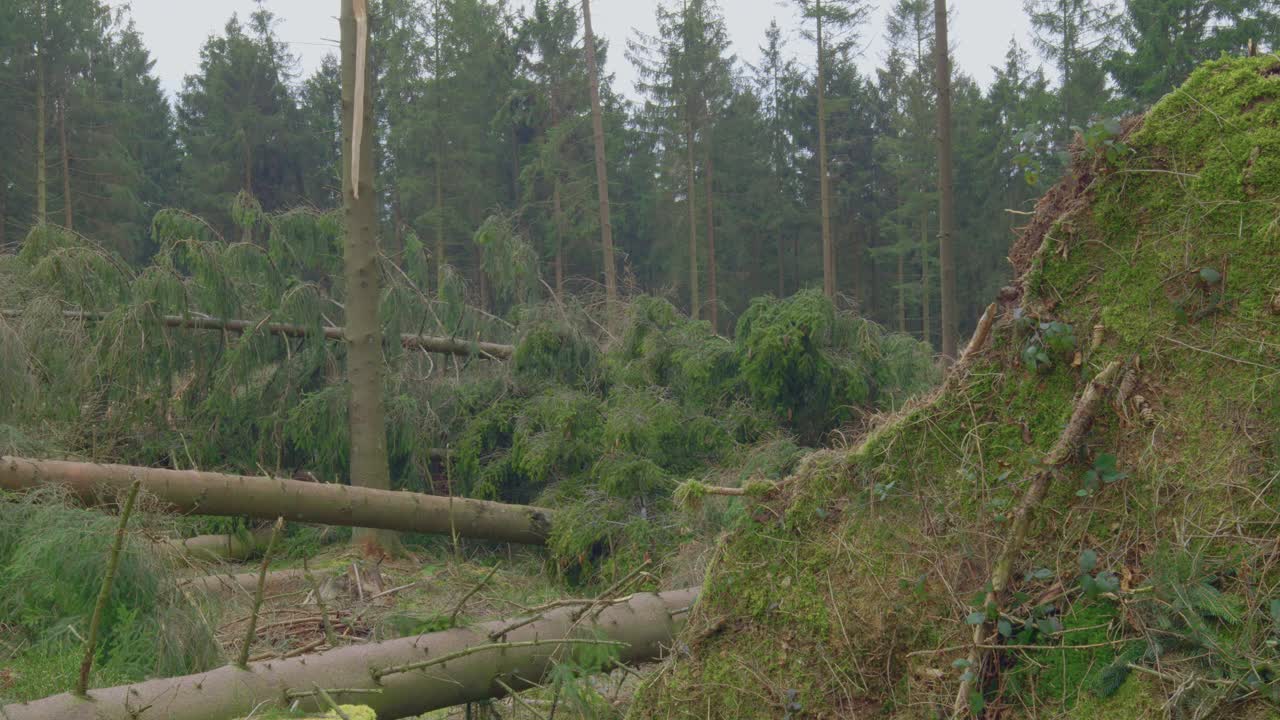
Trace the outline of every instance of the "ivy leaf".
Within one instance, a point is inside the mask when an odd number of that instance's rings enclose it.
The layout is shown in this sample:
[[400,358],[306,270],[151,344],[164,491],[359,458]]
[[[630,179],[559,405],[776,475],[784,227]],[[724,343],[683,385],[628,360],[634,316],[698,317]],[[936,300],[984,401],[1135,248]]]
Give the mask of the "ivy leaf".
[[961,658],[956,660],[952,662],[952,667],[958,669],[968,668],[971,664],[968,659]]
[[1012,624],[1007,620],[1002,618],[998,621],[997,626],[999,634],[1003,637],[1009,638],[1012,634]]
[[980,625],[986,621],[986,613],[983,611],[976,611],[969,614],[966,618],[966,624],[973,625]]
[[1221,273],[1215,269],[1210,267],[1204,267],[1199,272],[1199,276],[1202,282],[1211,286],[1218,285],[1222,279]]

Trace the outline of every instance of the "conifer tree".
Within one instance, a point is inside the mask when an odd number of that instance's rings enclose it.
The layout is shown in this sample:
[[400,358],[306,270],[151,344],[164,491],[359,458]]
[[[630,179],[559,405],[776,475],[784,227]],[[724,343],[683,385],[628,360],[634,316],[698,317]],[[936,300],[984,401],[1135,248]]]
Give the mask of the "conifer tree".
[[823,293],[833,299],[836,292],[836,258],[830,218],[832,199],[828,168],[829,162],[827,130],[827,80],[831,58],[846,52],[855,45],[858,31],[870,12],[870,6],[863,0],[793,0],[806,20],[812,22],[812,29],[805,27],[804,34],[816,44],[816,91],[817,95],[818,163],[823,259]]

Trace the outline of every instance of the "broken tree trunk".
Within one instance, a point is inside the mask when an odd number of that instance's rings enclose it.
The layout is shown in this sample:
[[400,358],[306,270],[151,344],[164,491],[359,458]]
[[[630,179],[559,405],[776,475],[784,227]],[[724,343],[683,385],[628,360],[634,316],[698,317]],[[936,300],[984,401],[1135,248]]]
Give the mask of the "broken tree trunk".
[[[259,572],[200,576],[180,581],[178,586],[184,589],[198,590],[211,594],[229,595],[250,594],[256,589],[259,579]],[[271,571],[266,574],[266,586],[273,592],[279,592],[281,588],[293,586],[304,587],[306,582],[306,571],[294,569]]]
[[236,561],[247,560],[265,548],[270,536],[270,528],[262,528],[239,534],[203,535],[182,539],[171,539],[160,541],[157,545],[188,560],[209,561]]
[[[282,323],[263,323],[239,319],[226,319],[191,316],[165,315],[158,318],[166,327],[223,331],[237,334],[262,329],[269,333],[290,337],[308,337],[316,334],[316,329],[301,325]],[[458,338],[403,334],[400,343],[407,349],[464,356],[475,354],[483,358],[508,359],[514,354],[514,346],[482,341],[473,342]],[[106,313],[67,310],[62,313],[65,318],[90,321],[99,321],[105,318]],[[318,330],[328,340],[344,341],[346,337],[344,327],[327,326]],[[0,317],[21,317],[21,310],[0,310]]]
[[542,680],[557,660],[569,657],[575,647],[594,644],[615,646],[619,662],[634,663],[657,659],[672,639],[698,592],[696,588],[655,594],[643,592],[604,609],[595,616],[576,621],[573,607],[550,611],[537,621],[509,631],[505,643],[490,642],[490,633],[511,623],[498,621],[378,643],[351,646],[290,659],[251,663],[247,669],[226,666],[210,672],[91,691],[87,700],[66,693],[32,702],[2,706],[0,717],[14,720],[221,720],[286,707],[296,698],[306,710],[320,709],[316,686],[338,699],[366,704],[383,720],[416,716],[432,710],[506,695],[509,688],[523,691]]
[[451,535],[502,542],[545,544],[553,512],[547,509],[485,501],[274,478],[65,461],[41,461],[2,455],[0,459],[0,489],[22,491],[49,484],[65,484],[83,501],[93,503],[125,491],[136,478],[142,481],[144,490],[170,505],[171,510],[186,514],[254,517],[272,519],[283,515],[288,521]]

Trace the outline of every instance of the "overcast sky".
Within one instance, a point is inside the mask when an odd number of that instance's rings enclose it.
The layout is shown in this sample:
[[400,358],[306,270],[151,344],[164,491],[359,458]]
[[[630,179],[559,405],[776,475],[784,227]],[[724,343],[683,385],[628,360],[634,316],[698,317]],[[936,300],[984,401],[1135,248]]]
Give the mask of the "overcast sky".
[[[130,0],[138,28],[157,63],[155,69],[170,95],[181,88],[183,77],[198,68],[200,47],[211,34],[219,33],[233,11],[245,18],[253,9],[253,0]],[[1022,9],[1022,0],[953,0],[952,39],[958,65],[985,87],[992,76],[991,66],[1002,64],[1011,37],[1026,47],[1030,47],[1029,24]],[[300,71],[304,76],[316,67],[325,53],[333,51],[338,32],[336,17],[338,3],[331,0],[268,0],[268,5],[279,18],[278,34],[300,59]],[[798,20],[791,3],[774,0],[721,0],[735,54],[742,60],[755,63],[769,20],[777,18],[787,36],[790,53],[810,65],[814,52],[798,33]],[[618,76],[618,88],[633,97],[634,73],[623,56],[626,38],[633,36],[636,29],[651,34],[655,28],[654,10],[658,0],[593,0],[593,16],[596,32],[612,42],[608,70]],[[864,33],[864,50],[861,61],[868,70],[883,57],[883,19],[891,0],[881,0],[873,22]]]

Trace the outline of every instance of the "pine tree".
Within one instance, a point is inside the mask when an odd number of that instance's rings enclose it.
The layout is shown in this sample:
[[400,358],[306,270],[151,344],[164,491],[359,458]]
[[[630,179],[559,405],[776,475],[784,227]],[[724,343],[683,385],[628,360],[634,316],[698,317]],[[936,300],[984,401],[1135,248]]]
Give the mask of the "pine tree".
[[952,127],[952,75],[948,37],[948,17],[946,0],[934,0],[935,16],[936,96],[938,124],[938,167],[940,203],[939,222],[939,257],[941,274],[942,355],[949,361],[956,360],[958,348],[958,330],[956,280],[956,262],[953,250],[955,221]]
[[863,0],[793,0],[805,19],[813,22],[813,30],[805,29],[805,35],[816,44],[816,76],[819,174],[822,234],[824,294],[833,299],[836,292],[836,258],[830,218],[832,202],[828,166],[830,160],[827,145],[827,120],[826,86],[831,58],[845,53],[856,44],[857,34],[870,11],[870,6]]
[[1105,31],[1108,18],[1105,9],[1094,0],[1025,0],[1025,9],[1030,18],[1036,47],[1058,67],[1060,84],[1059,91],[1061,109],[1057,127],[1059,142],[1070,142],[1072,126],[1086,127],[1090,118],[1107,103],[1109,91],[1102,63],[1108,52]]
[[178,137],[186,152],[183,164],[185,207],[229,229],[231,222],[226,210],[237,193],[252,200],[268,212],[296,205],[305,196],[302,178],[304,147],[296,102],[289,84],[297,61],[275,35],[276,17],[261,4],[245,27],[234,15],[226,24],[222,35],[212,37],[202,46],[200,71],[186,77],[177,108]]
[[584,33],[584,47],[588,72],[589,92],[591,107],[594,157],[599,207],[598,216],[601,232],[601,242],[608,309],[611,322],[615,313],[615,305],[618,297],[612,222],[609,198],[608,171],[600,92],[599,66],[595,38],[591,21],[590,0],[582,0],[582,10]]
[[1124,95],[1141,106],[1150,105],[1183,81],[1198,64],[1226,52],[1242,53],[1250,40],[1265,42],[1280,33],[1280,13],[1274,3],[1251,0],[1126,0],[1116,24],[1125,47],[1111,57],[1107,67]]

